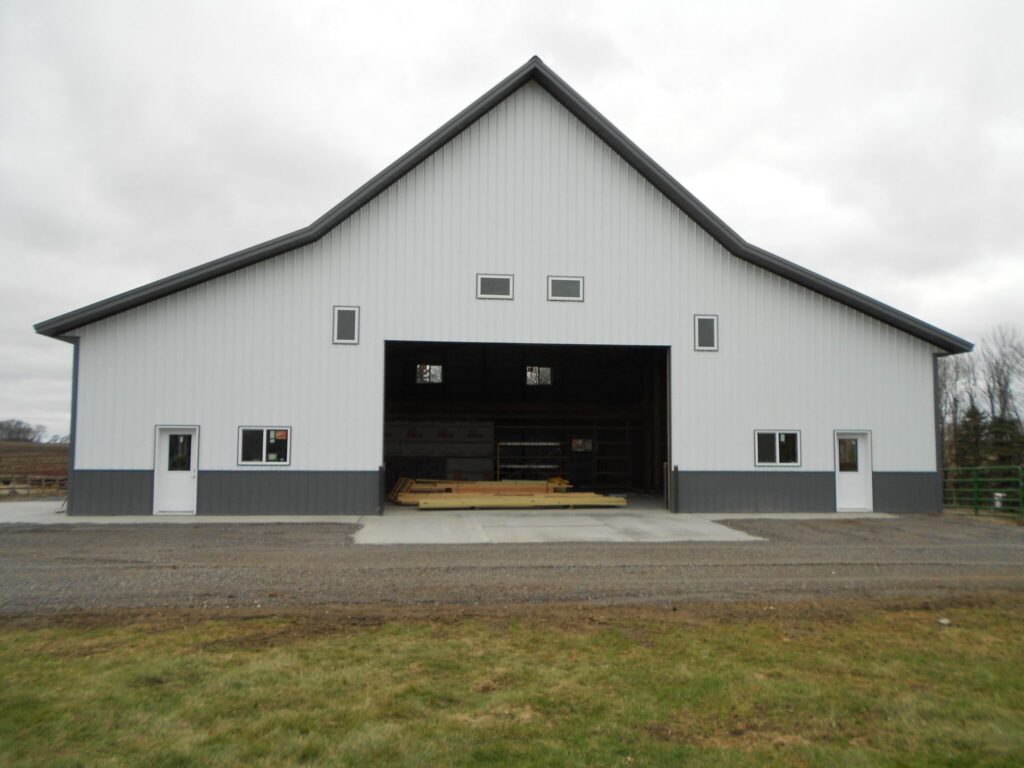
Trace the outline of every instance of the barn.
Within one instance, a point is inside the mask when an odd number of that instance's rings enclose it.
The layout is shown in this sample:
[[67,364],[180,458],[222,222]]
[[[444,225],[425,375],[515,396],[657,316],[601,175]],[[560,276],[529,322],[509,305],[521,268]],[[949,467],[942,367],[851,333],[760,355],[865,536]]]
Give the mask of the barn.
[[940,508],[935,379],[936,357],[970,350],[968,342],[746,242],[535,57],[308,227],[35,325],[39,333],[74,344],[70,514],[375,514],[384,508],[384,490],[398,476],[478,479],[565,476],[578,488],[618,493],[678,512],[866,510],[920,513]]

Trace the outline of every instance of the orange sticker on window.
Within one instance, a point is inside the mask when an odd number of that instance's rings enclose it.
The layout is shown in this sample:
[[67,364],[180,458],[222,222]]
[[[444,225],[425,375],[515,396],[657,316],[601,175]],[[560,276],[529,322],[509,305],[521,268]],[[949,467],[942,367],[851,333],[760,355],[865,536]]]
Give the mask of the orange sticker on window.
[[287,430],[277,430],[276,433],[276,438],[282,440],[287,439],[288,435]]

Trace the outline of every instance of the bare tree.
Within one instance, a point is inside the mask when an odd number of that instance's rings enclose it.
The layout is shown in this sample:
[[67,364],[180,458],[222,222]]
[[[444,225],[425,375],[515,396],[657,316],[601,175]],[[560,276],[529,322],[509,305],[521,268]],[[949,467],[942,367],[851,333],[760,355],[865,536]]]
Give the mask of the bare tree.
[[1018,328],[1000,325],[985,337],[980,348],[981,376],[984,395],[988,405],[989,417],[1003,421],[1020,419],[1020,413],[1017,406],[1017,393],[1024,377],[1024,340]]
[[4,421],[0,421],[0,440],[24,442],[39,442],[46,431],[44,426],[40,425],[31,425],[18,419],[9,419]]
[[979,397],[978,378],[976,359],[972,353],[939,358],[938,375],[941,441],[944,451],[946,464],[955,463],[954,458],[959,455],[960,428],[967,412],[976,410]]
[[960,408],[960,404],[957,390],[958,386],[955,357],[939,357],[937,371],[937,394],[939,413],[940,444],[943,450],[945,464],[949,464],[948,456],[954,455],[952,449],[955,442],[955,432]]

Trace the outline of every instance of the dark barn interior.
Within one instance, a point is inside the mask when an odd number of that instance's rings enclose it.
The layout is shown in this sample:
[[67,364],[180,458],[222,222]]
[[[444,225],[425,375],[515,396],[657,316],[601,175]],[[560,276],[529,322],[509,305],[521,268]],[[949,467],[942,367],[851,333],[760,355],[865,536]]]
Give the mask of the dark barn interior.
[[654,494],[663,493],[668,441],[667,347],[438,343],[390,341],[386,343],[384,461],[388,488],[400,477],[474,480],[567,478],[577,489]]

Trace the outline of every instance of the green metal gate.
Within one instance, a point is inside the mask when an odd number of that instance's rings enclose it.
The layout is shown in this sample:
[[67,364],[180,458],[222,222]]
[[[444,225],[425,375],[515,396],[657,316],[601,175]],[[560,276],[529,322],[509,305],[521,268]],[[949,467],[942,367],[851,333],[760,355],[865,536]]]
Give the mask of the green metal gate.
[[983,466],[981,467],[951,467],[943,469],[943,507],[973,510],[974,514],[981,512],[1024,514],[1024,466]]

